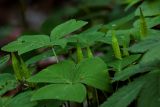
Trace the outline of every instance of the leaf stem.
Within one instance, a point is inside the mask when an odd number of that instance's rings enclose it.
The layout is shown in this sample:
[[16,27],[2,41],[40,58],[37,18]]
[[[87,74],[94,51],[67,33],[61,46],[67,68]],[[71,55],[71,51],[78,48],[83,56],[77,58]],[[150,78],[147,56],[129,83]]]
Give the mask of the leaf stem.
[[52,46],[52,51],[56,59],[56,62],[59,63],[59,61],[56,53],[54,48]]

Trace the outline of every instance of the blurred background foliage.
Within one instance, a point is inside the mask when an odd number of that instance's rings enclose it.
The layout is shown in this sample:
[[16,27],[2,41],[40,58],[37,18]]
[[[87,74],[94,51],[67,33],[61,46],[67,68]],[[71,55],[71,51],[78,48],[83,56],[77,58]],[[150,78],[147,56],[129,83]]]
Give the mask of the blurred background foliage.
[[[51,30],[57,25],[62,23],[70,19],[75,19],[87,21],[90,23],[83,29],[89,28],[93,26],[97,29],[99,25],[104,27],[100,27],[102,32],[107,32],[116,22],[116,29],[123,31],[117,32],[121,35],[125,34],[129,34],[125,32],[130,32],[130,28],[135,31],[135,29],[132,29],[136,23],[134,23],[138,18],[139,12],[137,7],[141,6],[145,16],[149,16],[149,18],[153,18],[151,17],[160,14],[159,0],[103,0],[13,0],[0,0],[0,47],[2,47],[8,43],[14,40],[18,37],[25,34],[45,34],[50,35]],[[105,51],[108,48],[103,48],[102,44],[97,44],[94,48]],[[24,57],[27,59],[36,54],[34,51],[29,54],[24,54]],[[47,54],[41,55],[45,58],[51,55],[46,52]],[[10,67],[3,67],[7,70],[5,70],[6,72],[10,71]],[[155,20],[153,23],[151,21],[151,27],[155,27]],[[0,57],[7,53],[0,51]],[[42,62],[42,66],[40,63],[40,69],[46,64]],[[66,50],[57,50],[61,53]],[[159,16],[158,19],[155,19],[157,25]],[[38,49],[39,53],[42,51]],[[111,57],[106,60],[112,59]],[[49,60],[46,65],[50,62]],[[109,53],[106,54],[110,56]]]

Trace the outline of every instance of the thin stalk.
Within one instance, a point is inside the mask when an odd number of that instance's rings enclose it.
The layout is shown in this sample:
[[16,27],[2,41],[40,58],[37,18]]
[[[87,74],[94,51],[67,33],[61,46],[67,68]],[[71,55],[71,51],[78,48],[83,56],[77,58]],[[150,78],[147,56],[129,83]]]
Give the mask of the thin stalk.
[[56,53],[54,48],[52,46],[52,51],[56,59],[56,62],[59,63],[59,61]]
[[99,107],[99,100],[97,90],[95,88],[95,93],[97,105]]

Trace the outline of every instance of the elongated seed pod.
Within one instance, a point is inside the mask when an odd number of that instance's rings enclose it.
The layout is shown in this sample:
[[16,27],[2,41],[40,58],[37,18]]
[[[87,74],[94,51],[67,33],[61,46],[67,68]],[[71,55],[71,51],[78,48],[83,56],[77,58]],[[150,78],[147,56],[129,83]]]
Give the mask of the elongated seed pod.
[[125,56],[129,56],[129,54],[128,49],[127,51],[128,45],[126,40],[123,36],[122,39],[123,45],[122,43],[123,47],[123,55]]
[[112,30],[112,46],[114,53],[114,54],[117,59],[122,59],[122,58],[119,45],[118,41],[115,34],[115,30]]
[[81,48],[78,44],[77,47],[77,59],[78,63],[83,60],[83,53]]
[[92,58],[93,56],[93,54],[89,46],[87,46],[87,54],[88,58]]
[[20,81],[24,80],[23,79],[21,72],[20,63],[19,61],[14,53],[11,53],[12,59],[12,65],[14,72],[15,75],[17,80]]
[[146,37],[147,35],[147,33],[148,31],[146,22],[141,8],[140,9],[140,39],[142,39]]
[[28,68],[27,67],[27,66],[23,60],[21,56],[20,58],[21,68],[21,70],[23,74],[23,78],[24,76],[25,80],[29,78],[31,75],[31,74]]

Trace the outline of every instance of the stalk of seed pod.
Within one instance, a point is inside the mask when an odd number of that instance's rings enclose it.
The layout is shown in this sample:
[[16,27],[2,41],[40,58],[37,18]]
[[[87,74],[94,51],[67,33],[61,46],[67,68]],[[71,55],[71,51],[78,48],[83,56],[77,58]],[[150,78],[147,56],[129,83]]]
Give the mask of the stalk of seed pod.
[[87,46],[87,54],[88,58],[92,58],[93,56],[93,54],[89,46]]
[[112,30],[112,46],[114,53],[115,57],[118,59],[122,59],[121,53],[118,41],[115,34],[115,30]]
[[142,39],[146,37],[147,35],[148,29],[147,31],[147,26],[143,13],[141,7],[140,9],[140,39]]
[[14,53],[11,53],[12,59],[12,65],[14,72],[15,75],[17,80],[20,81],[24,80],[23,79],[21,72],[20,66],[20,62],[19,61]]

